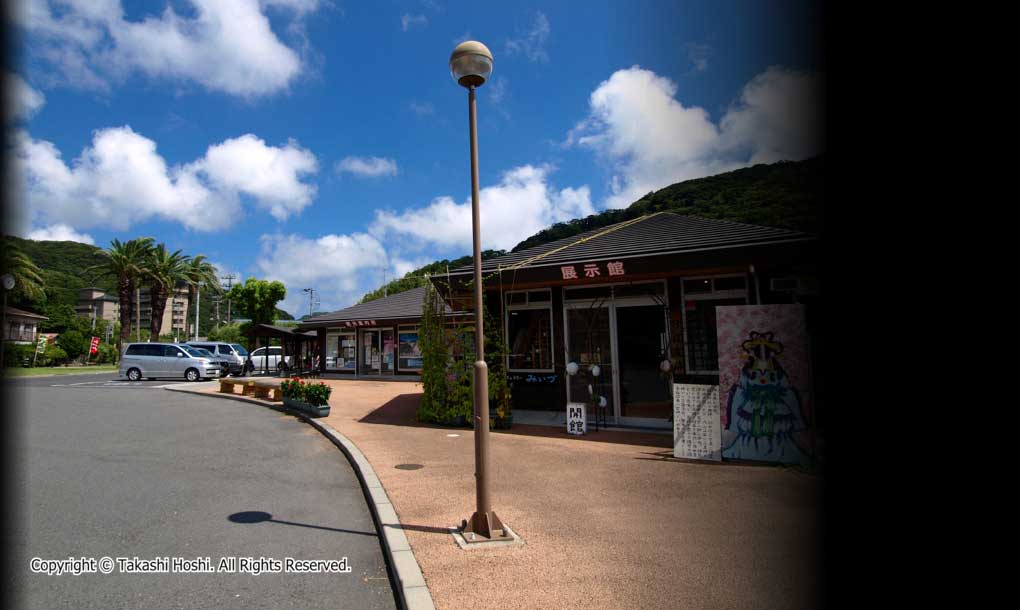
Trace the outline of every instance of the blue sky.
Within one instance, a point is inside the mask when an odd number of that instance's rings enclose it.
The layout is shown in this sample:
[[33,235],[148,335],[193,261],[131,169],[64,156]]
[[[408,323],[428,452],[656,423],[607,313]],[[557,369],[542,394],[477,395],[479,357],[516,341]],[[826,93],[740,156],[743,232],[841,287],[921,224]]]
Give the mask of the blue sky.
[[347,306],[381,283],[424,263],[470,253],[470,192],[466,91],[450,79],[447,58],[458,41],[483,41],[495,56],[493,77],[479,91],[479,137],[484,247],[508,248],[549,224],[628,204],[647,192],[683,180],[763,162],[806,158],[822,151],[824,56],[819,52],[822,14],[816,2],[566,2],[460,3],[445,0],[353,2],[314,0],[190,0],[131,2],[116,0],[29,0],[11,8],[18,52],[7,63],[7,124],[13,232],[36,239],[74,239],[106,247],[112,239],[149,235],[189,254],[205,254],[226,273],[284,280],[289,292],[283,307],[298,315],[308,310],[304,287],[316,287],[324,310]]

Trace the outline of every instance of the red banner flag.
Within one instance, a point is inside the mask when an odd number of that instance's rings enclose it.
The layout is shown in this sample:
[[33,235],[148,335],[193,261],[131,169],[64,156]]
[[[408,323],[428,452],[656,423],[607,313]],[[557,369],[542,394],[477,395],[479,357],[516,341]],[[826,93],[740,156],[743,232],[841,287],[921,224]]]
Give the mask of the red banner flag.
[[91,343],[90,350],[90,354],[94,354],[98,352],[99,338],[97,337],[93,337]]

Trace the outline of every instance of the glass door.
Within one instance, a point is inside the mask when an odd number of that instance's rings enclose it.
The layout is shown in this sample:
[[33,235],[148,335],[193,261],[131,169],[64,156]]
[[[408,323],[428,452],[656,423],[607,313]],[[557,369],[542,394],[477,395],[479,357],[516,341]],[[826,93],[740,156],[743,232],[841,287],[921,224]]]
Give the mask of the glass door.
[[[567,303],[565,312],[567,339],[567,362],[576,362],[579,366],[578,373],[568,377],[568,397],[571,402],[591,403],[592,395],[606,397],[608,418],[613,419],[615,410],[614,375],[610,307],[595,303],[585,303],[571,304]],[[594,377],[592,367],[598,365],[599,375]]]
[[624,306],[619,304],[615,306],[616,338],[618,362],[620,409],[620,417],[652,419],[667,422],[673,413],[671,385],[660,370],[661,363],[668,358],[668,343],[665,308],[661,305]]
[[395,354],[395,339],[393,329],[384,329],[379,332],[381,344],[380,353],[380,374],[386,374],[390,375],[394,374]]
[[379,330],[359,330],[359,348],[358,371],[359,375],[376,375],[380,374],[381,364],[381,358],[379,348]]

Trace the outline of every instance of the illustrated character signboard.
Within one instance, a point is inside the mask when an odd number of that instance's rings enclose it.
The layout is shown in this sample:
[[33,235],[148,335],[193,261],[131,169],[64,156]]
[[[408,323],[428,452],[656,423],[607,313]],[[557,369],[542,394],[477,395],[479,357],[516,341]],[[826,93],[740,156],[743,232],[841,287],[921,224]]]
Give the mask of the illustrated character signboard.
[[719,364],[722,437],[722,456],[727,459],[740,459],[787,463],[805,463],[810,460],[811,446],[809,425],[812,402],[809,344],[802,305],[749,305],[745,306],[721,306],[716,308]]

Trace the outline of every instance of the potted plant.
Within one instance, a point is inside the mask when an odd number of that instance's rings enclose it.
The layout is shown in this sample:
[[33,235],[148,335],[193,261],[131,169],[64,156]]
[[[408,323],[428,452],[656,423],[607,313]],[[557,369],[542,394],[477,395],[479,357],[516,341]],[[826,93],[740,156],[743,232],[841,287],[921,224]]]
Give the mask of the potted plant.
[[304,401],[306,405],[306,412],[313,417],[321,417],[329,415],[330,409],[328,402],[332,390],[331,386],[321,382],[310,384],[304,384]]
[[305,384],[299,377],[293,377],[290,379],[283,380],[280,385],[283,402],[289,408],[300,411],[304,411]]

